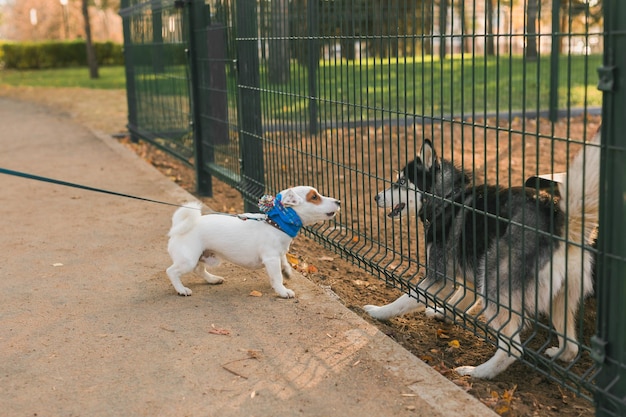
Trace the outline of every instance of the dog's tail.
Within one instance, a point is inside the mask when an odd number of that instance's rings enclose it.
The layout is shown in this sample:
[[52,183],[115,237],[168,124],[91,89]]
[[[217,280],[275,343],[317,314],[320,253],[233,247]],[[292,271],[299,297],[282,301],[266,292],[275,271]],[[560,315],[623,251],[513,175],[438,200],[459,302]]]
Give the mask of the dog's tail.
[[600,129],[590,142],[584,144],[569,166],[565,183],[559,188],[561,196],[559,203],[560,209],[567,215],[567,236],[565,236],[569,242],[582,243],[588,243],[595,236],[599,220],[599,202],[600,186],[599,182],[600,170],[600,144],[601,138]]
[[175,211],[172,220],[172,226],[168,234],[169,237],[180,236],[185,234],[192,230],[193,227],[201,216],[201,210],[202,204],[198,202],[190,202]]

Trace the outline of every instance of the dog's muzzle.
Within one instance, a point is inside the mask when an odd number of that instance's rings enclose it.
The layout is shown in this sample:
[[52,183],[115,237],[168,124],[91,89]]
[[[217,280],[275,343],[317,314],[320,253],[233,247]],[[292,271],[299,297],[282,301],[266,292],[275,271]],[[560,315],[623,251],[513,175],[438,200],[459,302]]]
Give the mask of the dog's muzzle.
[[336,215],[339,210],[340,212],[341,205],[341,201],[339,200],[335,200],[336,206],[337,204],[337,209],[334,211],[326,213],[327,216],[331,218],[335,216]]
[[[396,204],[388,214],[388,217],[393,218],[400,215],[406,206],[406,204],[401,202],[401,203]],[[384,200],[385,199],[382,199],[380,194],[377,194],[374,198],[379,208],[383,208],[386,206]]]
[[388,217],[392,218],[397,216],[401,214],[404,209],[406,205],[405,203],[399,203],[394,206],[392,210],[388,213]]

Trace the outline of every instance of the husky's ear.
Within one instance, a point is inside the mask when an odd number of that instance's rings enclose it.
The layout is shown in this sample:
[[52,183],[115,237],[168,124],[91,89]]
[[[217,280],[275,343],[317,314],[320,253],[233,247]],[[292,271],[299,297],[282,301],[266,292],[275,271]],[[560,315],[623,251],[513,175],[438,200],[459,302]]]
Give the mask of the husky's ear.
[[437,159],[436,153],[435,153],[432,142],[428,139],[424,139],[422,147],[420,151],[420,157],[426,169],[430,170],[436,165]]
[[304,201],[301,197],[296,194],[296,192],[291,189],[288,189],[282,192],[281,193],[281,201],[284,206],[295,206],[299,205]]

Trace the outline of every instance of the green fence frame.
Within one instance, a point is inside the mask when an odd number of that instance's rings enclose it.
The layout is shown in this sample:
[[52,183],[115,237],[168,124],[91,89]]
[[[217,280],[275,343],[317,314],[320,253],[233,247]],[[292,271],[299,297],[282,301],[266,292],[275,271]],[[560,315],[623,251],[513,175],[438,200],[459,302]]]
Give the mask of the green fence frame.
[[601,182],[605,186],[602,190],[600,229],[602,233],[599,240],[600,258],[598,262],[599,283],[598,288],[598,309],[597,334],[592,341],[595,358],[602,366],[596,381],[597,386],[596,397],[596,416],[626,416],[626,334],[622,321],[626,316],[626,310],[624,300],[626,296],[626,229],[626,169],[625,165],[626,157],[626,87],[626,50],[623,46],[626,41],[626,3],[617,0],[604,3],[605,31],[605,49],[603,65],[599,70],[599,87],[603,92],[603,134],[607,151],[603,160]]
[[[580,341],[581,353],[572,365],[546,359],[540,351],[555,333],[545,321],[533,319],[522,361],[543,375],[596,404],[598,417],[626,415],[626,345],[622,322],[626,317],[626,286],[625,209],[626,99],[625,5],[619,0],[603,0],[604,28],[596,29],[599,5],[592,2],[524,2],[523,20],[538,24],[525,26],[522,33],[513,33],[512,2],[497,0],[486,2],[487,9],[479,10],[475,1],[458,2],[337,0],[333,1],[281,0],[122,0],[121,14],[124,23],[130,133],[135,138],[149,141],[196,167],[199,194],[211,194],[211,178],[221,179],[243,193],[246,210],[254,210],[257,197],[303,182],[343,201],[341,218],[306,229],[306,234],[391,285],[406,291],[414,289],[425,265],[417,221],[390,222],[374,206],[373,195],[393,182],[393,171],[416,154],[423,138],[435,138],[437,151],[478,175],[505,186],[522,184],[526,178],[566,168],[567,162],[555,162],[554,155],[560,151],[570,161],[577,143],[587,140],[601,113],[603,141],[601,221],[597,248],[584,248],[595,253],[597,273],[597,321],[595,337]],[[593,317],[595,308],[583,305],[577,328],[584,331],[583,317]],[[495,161],[487,161],[481,153],[491,146],[499,150]],[[510,164],[518,151],[523,154],[521,171]],[[465,317],[467,328],[481,327],[470,317]],[[579,137],[569,134],[575,123],[580,123]],[[486,17],[491,6],[498,12],[492,20]],[[596,89],[598,66],[600,71],[599,93]]]

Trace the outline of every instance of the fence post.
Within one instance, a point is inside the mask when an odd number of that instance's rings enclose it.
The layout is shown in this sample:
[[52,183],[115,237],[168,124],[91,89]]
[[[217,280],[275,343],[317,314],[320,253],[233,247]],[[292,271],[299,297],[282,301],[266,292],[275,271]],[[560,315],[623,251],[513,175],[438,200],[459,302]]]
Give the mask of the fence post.
[[602,417],[626,415],[626,335],[624,329],[624,318],[626,314],[626,244],[626,205],[623,198],[626,193],[626,170],[624,166],[626,159],[626,88],[626,45],[626,3],[622,0],[604,0],[604,21],[605,29],[603,66],[599,70],[600,79],[598,88],[603,91],[602,129],[603,143],[606,148],[601,165],[601,201],[598,267],[598,301],[597,332],[592,341],[593,355],[601,367],[596,380],[596,415]]
[[550,66],[550,80],[549,103],[549,120],[555,123],[558,119],[558,113],[559,105],[558,100],[559,94],[558,90],[559,86],[559,65],[561,36],[560,35],[560,14],[561,2],[557,1],[553,1],[552,10],[552,30],[551,43]]
[[[131,21],[132,15],[122,15],[124,46],[124,55],[125,65],[126,91],[128,111],[128,124],[127,126],[130,136],[132,142],[137,142],[138,138],[136,134],[132,132],[137,128],[137,114],[136,91],[134,69],[134,65],[130,64],[133,58],[131,43]],[[130,4],[130,0],[121,0],[120,11],[128,8]]]
[[320,51],[318,38],[319,36],[319,1],[307,1],[308,20],[307,24],[308,34],[308,77],[309,111],[309,133],[314,134],[318,133],[318,103],[317,80],[317,74],[320,57]]
[[196,191],[203,196],[212,196],[212,182],[211,175],[206,168],[203,141],[205,134],[204,130],[206,126],[203,120],[203,111],[206,107],[204,104],[206,99],[202,91],[202,81],[204,77],[202,73],[202,58],[206,56],[206,40],[204,36],[201,36],[197,33],[206,31],[207,26],[206,11],[204,5],[204,1],[190,0],[185,3],[190,5],[187,10],[188,16],[188,30],[189,42],[188,59],[190,70],[190,76],[191,80],[190,85],[191,107],[194,141],[196,180]]
[[241,166],[241,188],[244,199],[244,209],[249,212],[258,211],[256,202],[265,190],[263,145],[262,138],[263,132],[261,114],[260,83],[260,71],[257,22],[257,0],[237,0],[236,5],[237,39],[238,85],[240,109],[240,144]]

